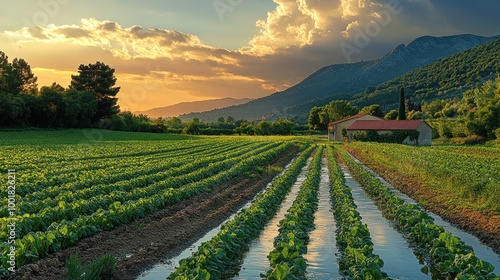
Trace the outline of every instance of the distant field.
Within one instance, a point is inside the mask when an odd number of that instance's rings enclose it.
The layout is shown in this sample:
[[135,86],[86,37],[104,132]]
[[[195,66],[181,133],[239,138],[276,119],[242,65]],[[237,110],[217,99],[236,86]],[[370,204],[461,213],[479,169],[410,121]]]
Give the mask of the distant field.
[[368,162],[379,164],[385,168],[395,170],[401,174],[415,177],[422,184],[435,193],[449,198],[450,202],[460,207],[467,207],[482,210],[487,210],[500,213],[500,173],[500,148],[479,146],[473,147],[449,145],[426,147],[417,147],[401,145],[365,143],[353,143],[348,145],[349,149]]

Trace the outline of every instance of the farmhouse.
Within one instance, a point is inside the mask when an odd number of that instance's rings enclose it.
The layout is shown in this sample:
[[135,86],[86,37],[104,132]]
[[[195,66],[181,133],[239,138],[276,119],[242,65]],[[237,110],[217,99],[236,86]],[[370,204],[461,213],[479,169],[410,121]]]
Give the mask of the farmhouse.
[[382,120],[382,118],[367,114],[361,113],[363,114],[358,114],[338,121],[329,123],[328,128],[328,140],[333,141],[342,141],[343,139],[342,131],[343,129],[348,127],[356,121],[361,120]]
[[403,144],[418,145],[432,145],[432,129],[425,121],[421,120],[357,120],[350,125],[347,129],[348,133],[348,139],[352,139],[355,134],[365,132],[372,131],[376,131],[379,135],[390,134],[394,133],[396,131],[418,131],[419,135],[417,139],[410,139],[409,135],[405,140],[404,138]]

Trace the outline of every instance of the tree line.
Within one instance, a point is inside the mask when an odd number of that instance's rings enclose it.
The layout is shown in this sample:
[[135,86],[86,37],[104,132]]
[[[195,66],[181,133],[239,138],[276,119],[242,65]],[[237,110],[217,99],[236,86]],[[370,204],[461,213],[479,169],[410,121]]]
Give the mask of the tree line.
[[298,125],[292,121],[287,119],[278,119],[272,122],[268,121],[259,121],[237,120],[230,116],[226,118],[220,116],[216,122],[205,122],[197,118],[187,121],[182,121],[179,117],[167,118],[159,117],[155,119],[151,119],[144,115],[135,115],[129,112],[124,112],[100,122],[103,127],[111,127],[115,130],[151,132],[178,134],[203,135],[291,135],[297,133],[307,133],[307,127]]
[[73,128],[96,128],[126,131],[167,133],[202,134],[218,135],[223,134],[269,135],[289,135],[294,133],[294,129],[306,129],[287,119],[279,119],[273,122],[266,121],[256,122],[244,120],[236,120],[230,116],[226,118],[220,117],[216,122],[208,123],[195,118],[185,123],[178,118],[163,118],[151,119],[145,115],[136,115],[128,111],[122,112],[117,104],[120,87],[116,86],[115,70],[102,62],[78,66],[78,75],[72,75],[70,85],[66,88],[56,83],[38,88],[37,78],[33,73],[29,64],[23,59],[16,58],[10,61],[5,53],[0,50],[0,127],[7,128],[52,128],[56,129]]
[[33,73],[29,64],[23,59],[14,58],[10,63],[8,57],[4,52],[0,51],[0,127],[27,127],[50,128],[81,128],[92,127],[104,119],[116,115],[119,111],[117,94],[121,88],[115,87],[116,81],[114,74],[115,70],[100,61],[94,64],[82,65],[78,66],[78,75],[72,75],[71,83],[67,89],[56,83],[49,86],[43,86],[38,90],[37,78]]

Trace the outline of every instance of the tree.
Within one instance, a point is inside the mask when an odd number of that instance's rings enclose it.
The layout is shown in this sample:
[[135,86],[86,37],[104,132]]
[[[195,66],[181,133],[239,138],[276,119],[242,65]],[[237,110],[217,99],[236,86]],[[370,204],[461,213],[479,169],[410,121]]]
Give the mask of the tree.
[[[74,128],[81,128],[90,127],[94,116],[97,112],[97,101],[93,93],[89,92],[80,92],[74,89],[67,89],[62,95],[64,101],[65,107],[63,113],[63,119],[65,127]],[[49,88],[56,92],[62,88],[60,85],[53,85]]]
[[389,111],[384,117],[387,120],[396,120],[398,116],[398,111],[394,110]]
[[400,120],[406,120],[405,96],[404,87],[401,88],[399,103],[398,118]]
[[0,51],[0,92],[6,93],[17,94],[22,92],[34,94],[37,92],[37,77],[32,73],[30,65],[23,59],[15,58],[12,63],[9,63],[8,58],[4,52]]
[[0,93],[0,127],[13,127],[17,126],[22,125],[23,117],[29,114],[29,110],[25,103],[25,100],[22,96],[9,93]]
[[30,65],[23,59],[15,58],[12,63],[16,83],[19,84],[18,89],[19,92],[29,93],[32,94],[36,94],[38,86],[37,83],[37,77],[32,73]]
[[271,129],[273,134],[280,135],[291,135],[295,126],[295,123],[287,119],[281,118],[273,122]]
[[182,128],[182,120],[177,117],[173,117],[166,122],[166,126],[171,129],[178,129]]
[[186,134],[195,135],[200,134],[200,130],[198,126],[198,123],[193,120],[183,129],[183,133]]
[[157,117],[159,118],[154,119],[152,125],[155,131],[153,132],[164,132],[166,131],[166,127],[164,121],[162,117]]
[[118,98],[114,97],[118,94],[120,87],[114,87],[117,79],[114,75],[115,69],[111,68],[107,65],[99,61],[94,64],[85,65],[81,64],[78,69],[79,74],[70,76],[72,77],[70,88],[85,92],[90,92],[94,93],[98,105],[98,109],[94,119],[94,121],[117,114],[119,111],[119,107],[117,104]]
[[43,86],[42,89],[47,88],[51,89],[58,92],[62,92],[61,93],[65,91],[65,88],[63,87],[59,84],[55,82],[54,82],[50,85],[52,86]]
[[256,135],[270,135],[272,134],[272,130],[271,129],[272,123],[268,121],[261,121],[260,123],[255,126],[254,131]]
[[380,117],[384,117],[384,114],[380,106],[381,105],[376,104],[372,104],[374,105],[367,106],[362,109],[361,109],[360,113],[361,112],[375,116]]
[[39,103],[41,111],[38,120],[35,120],[38,126],[47,127],[53,127],[58,128],[63,127],[63,122],[64,118],[63,113],[66,109],[66,105],[63,99],[63,95],[59,92],[54,90],[49,87],[42,87],[39,94]]
[[13,68],[11,62],[10,64],[8,60],[8,56],[4,52],[0,51],[0,93],[4,93],[17,94],[21,91],[19,89],[21,86],[20,81],[16,80],[16,76]]
[[310,128],[315,130],[319,129],[323,128],[322,127],[320,116],[321,111],[322,113],[323,107],[319,107],[315,106],[317,107],[313,107],[310,111],[308,119],[308,124]]
[[349,101],[343,100],[335,100],[331,102],[326,106],[326,111],[328,115],[329,119],[326,123],[324,121],[324,124],[328,125],[328,122],[335,121],[343,119],[357,114],[359,111],[358,107],[351,105]]

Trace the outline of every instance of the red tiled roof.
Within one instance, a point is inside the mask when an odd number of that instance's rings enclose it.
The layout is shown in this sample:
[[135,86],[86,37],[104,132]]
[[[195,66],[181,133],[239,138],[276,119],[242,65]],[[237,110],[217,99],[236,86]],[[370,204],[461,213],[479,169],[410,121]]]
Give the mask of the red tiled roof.
[[356,120],[352,125],[347,128],[347,130],[415,130],[425,121],[421,120]]
[[356,118],[366,115],[368,114],[362,113],[361,113],[353,116],[348,117],[344,119],[333,122],[331,122],[327,125],[329,126],[332,126],[336,124],[340,123]]

